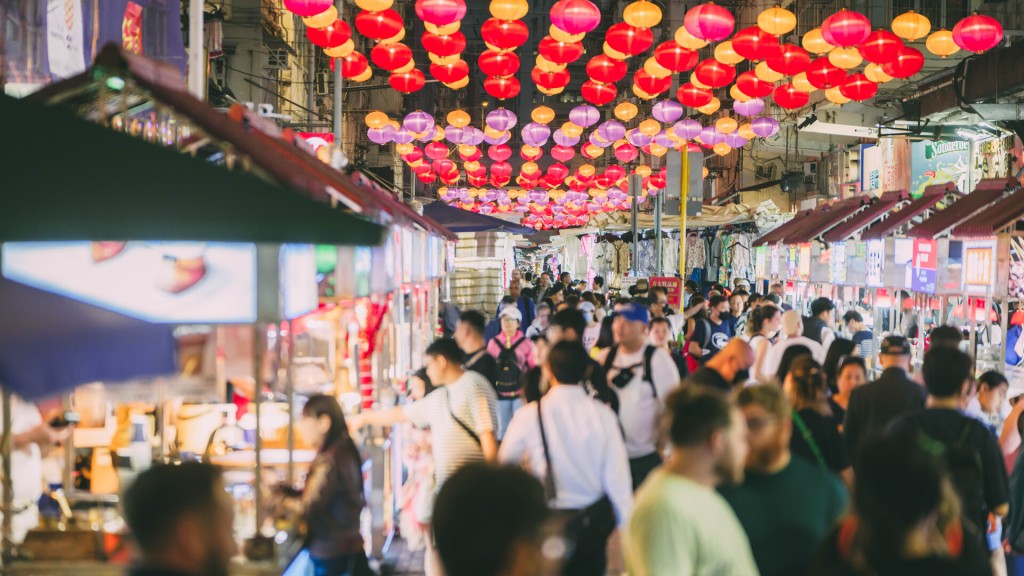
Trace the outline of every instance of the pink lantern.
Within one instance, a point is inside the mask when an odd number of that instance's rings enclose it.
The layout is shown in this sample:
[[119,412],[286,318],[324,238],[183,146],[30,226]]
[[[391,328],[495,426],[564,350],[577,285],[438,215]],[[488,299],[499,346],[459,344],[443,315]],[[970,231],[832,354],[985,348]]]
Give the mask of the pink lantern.
[[855,46],[865,41],[871,33],[871,22],[865,15],[844,8],[835,14],[829,17],[822,27],[823,36],[831,44],[842,47]]
[[708,2],[690,9],[684,17],[684,27],[694,37],[712,42],[723,40],[732,34],[735,24],[735,18],[729,10],[712,2]]
[[590,32],[599,26],[601,15],[600,9],[589,0],[560,0],[551,7],[550,15],[552,24],[559,29],[569,34],[574,35]]
[[291,12],[301,17],[309,17],[321,14],[334,5],[334,0],[283,0],[284,7]]
[[462,20],[466,13],[467,7],[463,0],[417,0],[415,4],[415,14],[423,21],[439,26],[447,25]]
[[975,13],[957,22],[952,31],[954,43],[963,49],[974,52],[984,52],[997,46],[1004,36],[1003,28],[997,20],[988,16]]

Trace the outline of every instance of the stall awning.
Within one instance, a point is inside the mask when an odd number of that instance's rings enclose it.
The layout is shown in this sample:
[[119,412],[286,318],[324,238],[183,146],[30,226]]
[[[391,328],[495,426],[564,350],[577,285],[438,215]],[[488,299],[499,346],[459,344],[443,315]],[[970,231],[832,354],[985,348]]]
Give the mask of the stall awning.
[[35,289],[0,277],[0,312],[3,328],[0,332],[0,383],[27,399],[36,399],[72,389],[77,386],[96,381],[116,382],[139,378],[171,375],[177,372],[176,343],[170,326],[151,324],[61,296]]
[[946,195],[956,191],[956,185],[951,182],[946,184],[930,186],[926,188],[921,197],[913,201],[898,211],[890,213],[888,217],[867,228],[861,235],[861,239],[867,240],[884,238],[896,229],[909,223],[916,217],[928,210],[934,208]]
[[502,219],[453,207],[441,201],[436,201],[424,206],[424,214],[453,232],[504,232],[527,235],[535,233],[535,229],[515,224]]
[[837,226],[844,220],[868,204],[869,200],[866,196],[858,196],[829,205],[827,209],[808,219],[803,227],[785,236],[781,241],[786,244],[798,244],[812,241],[823,233]]
[[3,187],[0,197],[0,241],[119,240],[159,240],[376,245],[383,243],[386,229],[361,217],[332,208],[252,175],[215,166],[181,153],[83,120],[64,110],[44,107],[41,103],[0,95],[0,124],[5,132]]
[[931,239],[942,235],[1002,197],[1005,192],[1019,186],[1016,180],[1008,178],[988,179],[981,180],[973,192],[959,199],[951,205],[936,213],[920,224],[910,229],[906,235],[911,237]]
[[1018,186],[1016,190],[963,222],[953,230],[952,235],[960,237],[994,236],[1013,224],[1024,216],[1024,190]]
[[815,214],[818,209],[814,209],[804,210],[796,213],[792,219],[757,239],[752,244],[754,247],[773,244],[777,243],[788,234],[802,226],[805,219]]
[[[151,94],[154,99],[185,117],[211,136],[229,144],[248,157],[276,181],[323,203],[339,199],[352,210],[385,224],[393,219],[414,224],[427,231],[454,240],[454,235],[438,224],[420,216],[412,209],[389,194],[355,184],[349,177],[325,164],[295,144],[293,131],[284,131],[278,136],[272,135],[277,126],[237,105],[226,115],[196,99],[182,89],[177,71],[145,57],[124,53],[113,45],[105,47],[97,58],[95,67],[78,76],[50,85],[30,97],[51,104],[60,104],[81,96],[88,86],[99,83],[109,76],[124,75]],[[263,130],[252,125],[265,125]]]
[[880,218],[887,212],[899,205],[909,200],[909,193],[904,190],[899,191],[884,192],[881,197],[874,199],[869,206],[826,233],[823,238],[827,243],[844,241]]

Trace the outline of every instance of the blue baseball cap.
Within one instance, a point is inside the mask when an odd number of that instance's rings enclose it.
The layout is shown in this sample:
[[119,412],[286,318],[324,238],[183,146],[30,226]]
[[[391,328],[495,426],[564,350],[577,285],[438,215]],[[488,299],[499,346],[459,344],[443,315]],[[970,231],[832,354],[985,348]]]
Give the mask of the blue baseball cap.
[[615,315],[620,316],[629,321],[641,322],[645,324],[649,324],[649,312],[647,308],[635,303],[628,303],[621,306]]

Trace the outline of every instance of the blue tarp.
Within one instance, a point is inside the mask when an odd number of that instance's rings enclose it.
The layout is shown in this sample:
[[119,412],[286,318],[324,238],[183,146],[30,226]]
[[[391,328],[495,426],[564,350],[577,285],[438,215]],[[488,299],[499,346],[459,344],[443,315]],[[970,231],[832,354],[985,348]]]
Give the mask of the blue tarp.
[[424,206],[423,214],[455,233],[464,232],[506,232],[516,234],[534,234],[536,230],[532,228],[511,223],[501,219],[452,207],[441,201],[436,201]]
[[176,373],[176,345],[171,326],[151,324],[70,299],[38,290],[0,277],[0,383],[26,399],[35,399],[70,390],[79,385],[97,381],[118,382],[136,378],[169,375]]

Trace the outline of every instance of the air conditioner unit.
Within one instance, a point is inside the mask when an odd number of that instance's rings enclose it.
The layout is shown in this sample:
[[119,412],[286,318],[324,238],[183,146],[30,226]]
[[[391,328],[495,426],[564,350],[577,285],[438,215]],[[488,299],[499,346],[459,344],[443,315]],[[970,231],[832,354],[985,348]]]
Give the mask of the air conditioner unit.
[[266,68],[271,69],[289,70],[289,53],[287,49],[283,48],[270,48],[267,52],[267,64]]
[[324,96],[329,94],[330,88],[330,78],[328,72],[324,71],[320,71],[315,74],[315,94],[318,96]]

